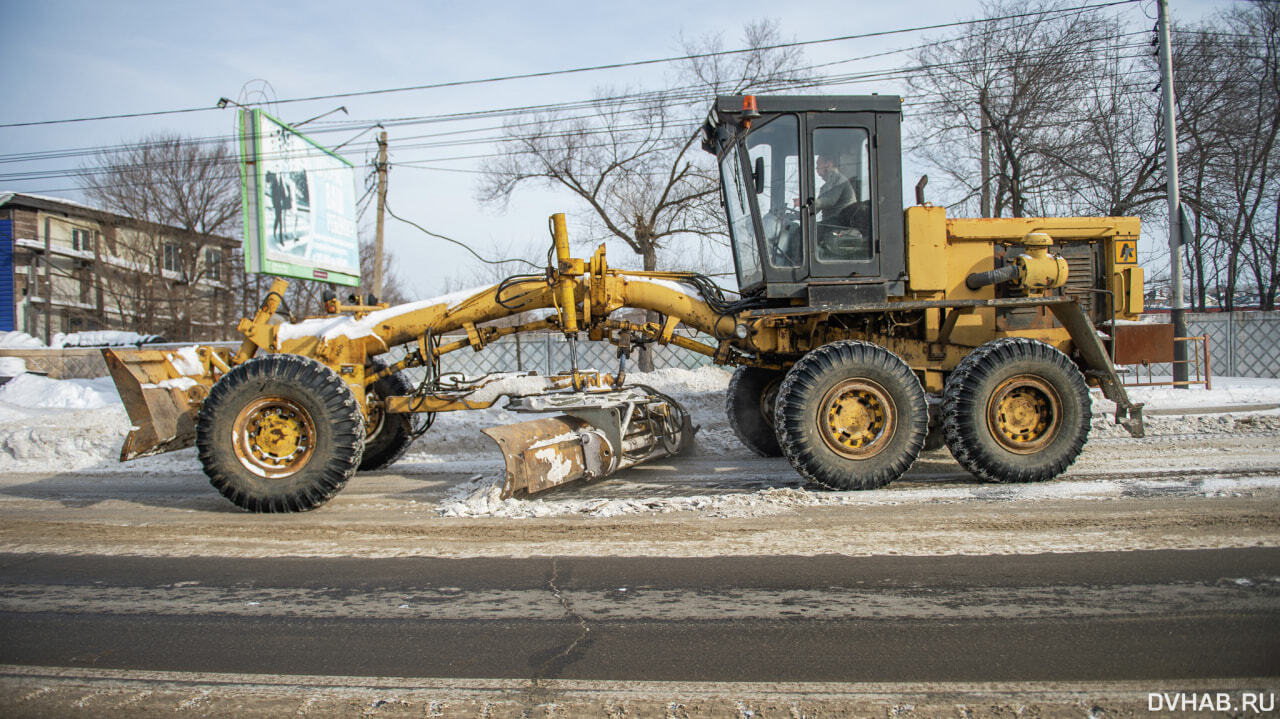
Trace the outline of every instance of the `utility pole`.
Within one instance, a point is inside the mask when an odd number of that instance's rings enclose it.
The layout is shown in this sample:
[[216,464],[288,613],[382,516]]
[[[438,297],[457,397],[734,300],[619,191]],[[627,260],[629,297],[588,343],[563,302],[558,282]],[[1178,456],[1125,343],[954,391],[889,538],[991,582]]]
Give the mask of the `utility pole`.
[[[1157,27],[1161,80],[1167,184],[1171,307],[1175,337],[1187,337],[1185,314],[1183,279],[1183,256],[1174,93],[1169,21],[1168,0],[1157,0],[1158,14]],[[1186,342],[1174,342],[1173,378],[1176,387],[1187,388],[1186,382],[1188,376]]]
[[383,279],[382,275],[383,265],[384,219],[386,201],[387,181],[387,156],[388,136],[385,130],[379,133],[377,142],[378,146],[377,173],[377,207],[374,264],[372,272],[372,293],[377,297],[378,301],[382,301]]

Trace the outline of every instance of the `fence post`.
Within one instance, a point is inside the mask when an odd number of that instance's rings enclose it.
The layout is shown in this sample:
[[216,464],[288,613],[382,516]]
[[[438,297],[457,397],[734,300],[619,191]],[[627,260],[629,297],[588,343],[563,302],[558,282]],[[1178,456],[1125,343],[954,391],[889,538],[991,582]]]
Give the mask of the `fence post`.
[[520,333],[516,332],[514,336],[516,348],[517,372],[523,372],[522,351],[521,340]]
[[544,333],[546,352],[546,369],[545,374],[549,377],[552,373],[552,360],[551,355],[552,351],[551,340],[551,332]]
[[1235,332],[1234,311],[1227,313],[1227,363],[1228,375],[1233,377],[1238,376],[1236,364],[1236,345]]

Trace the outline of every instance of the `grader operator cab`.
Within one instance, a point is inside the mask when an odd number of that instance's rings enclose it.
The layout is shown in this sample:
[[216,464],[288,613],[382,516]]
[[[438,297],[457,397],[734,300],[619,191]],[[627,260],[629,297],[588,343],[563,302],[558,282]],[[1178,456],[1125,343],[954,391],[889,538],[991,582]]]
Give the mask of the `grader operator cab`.
[[900,154],[900,104],[895,97],[746,97],[721,97],[705,127],[703,147],[719,158],[727,216],[740,290],[746,295],[761,293],[771,300],[798,300],[809,306],[885,302],[889,296],[903,296],[905,275]]
[[[429,301],[397,306],[327,303],[325,316],[273,324],[288,283],[277,279],[256,315],[240,322],[240,348],[196,347],[177,352],[103,350],[134,427],[125,441],[121,460],[196,444],[206,473],[226,498],[251,511],[302,511],[324,504],[357,472],[393,463],[439,412],[482,409],[506,398],[508,410],[559,415],[487,430],[507,460],[503,496],[530,494],[575,480],[600,478],[637,463],[681,452],[695,431],[679,403],[646,386],[625,384],[625,358],[615,376],[580,372],[575,353],[563,376],[505,375],[470,378],[440,372],[440,357],[520,332],[563,332],[573,349],[581,335],[620,346],[622,358],[638,342],[672,343],[735,369],[726,401],[727,418],[745,445],[758,454],[784,457],[807,480],[830,489],[873,489],[902,476],[926,445],[946,445],[963,468],[990,482],[1044,481],[1058,475],[1076,459],[1090,431],[1090,382],[1116,403],[1116,421],[1141,436],[1141,408],[1127,400],[1105,343],[1141,312],[1142,275],[1132,254],[1140,230],[1137,218],[949,219],[917,193],[917,205],[901,209],[900,102],[896,97],[718,97],[704,129],[703,148],[717,155],[739,289],[736,299],[698,273],[625,271],[608,267],[603,245],[587,260],[572,257],[563,215],[552,216],[553,261],[543,274],[513,276],[454,305]],[[638,324],[614,318],[623,307],[657,312],[661,321]],[[498,321],[537,309],[550,312],[543,319],[515,325]],[[709,340],[693,339],[675,331],[683,324]]]

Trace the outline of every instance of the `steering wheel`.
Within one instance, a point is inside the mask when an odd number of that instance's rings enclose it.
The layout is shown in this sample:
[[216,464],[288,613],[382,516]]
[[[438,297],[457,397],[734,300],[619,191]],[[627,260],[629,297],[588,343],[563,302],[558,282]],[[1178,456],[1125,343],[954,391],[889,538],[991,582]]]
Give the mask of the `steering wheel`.
[[771,263],[778,267],[794,267],[799,265],[799,258],[795,254],[800,248],[800,214],[798,209],[784,206],[766,215],[770,222],[764,223],[766,236],[772,239]]

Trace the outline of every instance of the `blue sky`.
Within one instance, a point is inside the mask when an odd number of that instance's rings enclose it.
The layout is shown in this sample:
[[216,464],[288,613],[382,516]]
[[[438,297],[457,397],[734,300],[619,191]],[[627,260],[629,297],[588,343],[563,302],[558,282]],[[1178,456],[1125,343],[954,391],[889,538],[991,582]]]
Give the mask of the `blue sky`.
[[[314,2],[276,7],[260,2],[45,2],[7,3],[5,42],[0,45],[10,102],[0,110],[0,123],[212,106],[220,96],[236,99],[251,80],[266,80],[279,99],[479,78],[681,55],[677,36],[697,37],[720,32],[726,47],[738,47],[742,23],[767,17],[778,21],[785,40],[810,40],[968,19],[982,12],[977,2],[777,2],[693,3],[658,0],[642,3],[568,3]],[[545,191],[521,191],[504,212],[474,202],[475,174],[395,168],[395,163],[489,151],[486,147],[398,151],[396,137],[497,124],[491,120],[469,125],[393,128],[390,132],[392,168],[389,200],[396,211],[436,231],[470,242],[479,249],[543,245],[547,214],[582,210],[569,195]],[[276,106],[280,118],[295,123],[345,104],[351,114],[343,120],[375,122],[379,119],[585,99],[601,86],[658,88],[672,77],[670,66],[653,66],[540,79]],[[0,128],[0,154],[119,144],[161,129],[201,137],[233,134],[234,112],[227,110],[24,128]],[[398,273],[417,296],[430,296],[469,278],[474,266],[460,251],[391,220],[387,227],[388,244],[400,262]],[[809,46],[806,59],[818,64],[910,45],[941,36],[936,32]],[[77,198],[73,178],[0,180],[0,189]],[[1172,0],[1175,19],[1194,19],[1229,2]],[[78,159],[60,159],[32,165],[0,164],[0,173],[73,169]],[[1136,27],[1150,27],[1155,5],[1148,1],[1123,10]],[[837,93],[901,92],[900,86],[856,86],[832,88]],[[889,57],[855,69],[881,69],[902,64],[902,57]],[[372,157],[362,147],[347,155],[358,164]],[[446,163],[456,170],[476,170],[474,161]],[[356,133],[320,135],[334,145]],[[619,250],[610,253],[617,264],[630,260]]]

